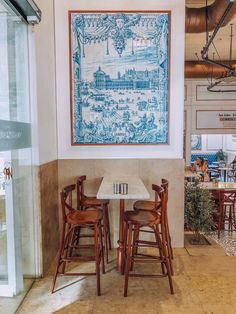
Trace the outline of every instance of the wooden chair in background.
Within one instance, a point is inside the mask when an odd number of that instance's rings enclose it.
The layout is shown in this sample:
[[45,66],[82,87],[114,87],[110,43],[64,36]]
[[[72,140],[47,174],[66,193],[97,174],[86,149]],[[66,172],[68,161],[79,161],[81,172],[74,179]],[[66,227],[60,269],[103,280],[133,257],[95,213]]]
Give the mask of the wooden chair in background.
[[220,238],[220,234],[221,230],[225,230],[225,225],[228,224],[228,231],[231,232],[236,229],[236,207],[235,209],[236,203],[236,190],[220,190],[219,193],[219,202],[218,223],[218,238]]

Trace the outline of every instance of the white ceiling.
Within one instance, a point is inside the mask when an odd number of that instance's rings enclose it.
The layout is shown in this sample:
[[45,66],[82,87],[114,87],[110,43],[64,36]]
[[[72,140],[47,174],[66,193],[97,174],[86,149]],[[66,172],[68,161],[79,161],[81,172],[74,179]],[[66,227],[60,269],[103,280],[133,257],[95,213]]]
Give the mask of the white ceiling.
[[[200,34],[186,34],[185,53],[185,60],[192,60],[196,61],[197,59],[195,55],[196,52],[200,55],[201,50],[205,44],[206,40],[206,33]],[[229,60],[229,44],[230,24],[225,27],[220,29],[215,39],[214,43],[217,49],[222,60]],[[206,0],[187,0],[185,4],[189,7],[198,7],[205,6]],[[236,60],[236,17],[232,22],[234,25],[233,31],[234,35],[233,40],[233,59]],[[211,49],[210,51],[210,55],[216,51]],[[208,0],[208,5],[215,1]]]

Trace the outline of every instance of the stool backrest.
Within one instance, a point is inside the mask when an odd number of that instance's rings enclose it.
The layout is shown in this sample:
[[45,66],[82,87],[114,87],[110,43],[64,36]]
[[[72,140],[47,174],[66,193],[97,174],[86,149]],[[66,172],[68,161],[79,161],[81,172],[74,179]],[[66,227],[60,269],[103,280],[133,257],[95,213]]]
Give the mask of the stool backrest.
[[236,203],[236,190],[220,190],[219,193],[219,197],[220,205],[225,205],[223,204],[228,203],[232,204]]
[[166,179],[162,178],[161,182],[162,182],[161,186],[164,190],[164,191],[166,194],[166,199],[168,203],[168,195],[169,181]]
[[155,193],[155,210],[159,210],[157,211],[161,213],[161,216],[165,210],[165,203],[166,199],[164,189],[160,186],[153,184],[152,185],[152,189]]
[[86,175],[84,175],[79,177],[78,176],[77,183],[77,210],[80,210],[81,209],[82,201],[86,196],[85,197],[84,190],[84,182],[86,179]]
[[152,183],[152,188],[155,192],[155,201],[156,205],[158,201],[158,204],[159,212],[161,215],[161,227],[163,231],[166,227],[167,219],[167,201],[166,194],[163,187],[153,184]]
[[65,223],[66,221],[66,217],[68,213],[74,211],[75,209],[73,208],[72,199],[72,194],[75,189],[75,184],[71,184],[73,185],[69,185],[63,188],[60,194],[61,198],[62,218],[63,217]]

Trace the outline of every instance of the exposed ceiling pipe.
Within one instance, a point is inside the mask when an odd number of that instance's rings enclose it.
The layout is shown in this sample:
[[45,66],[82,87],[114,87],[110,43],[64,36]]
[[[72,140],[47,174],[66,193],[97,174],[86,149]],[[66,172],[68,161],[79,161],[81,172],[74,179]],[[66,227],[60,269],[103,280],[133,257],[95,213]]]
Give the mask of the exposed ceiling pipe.
[[[186,33],[201,33],[206,32],[206,7],[196,8],[190,8],[186,7],[186,16],[185,23]],[[208,31],[210,31],[214,30],[220,20],[228,5],[228,4],[233,1],[227,0],[215,0],[212,4],[208,6],[207,11],[208,9]],[[222,25],[222,26],[226,26],[236,15],[236,3],[234,3],[229,13],[225,19],[223,24]]]
[[[224,71],[223,72],[222,68],[215,65],[211,65],[206,63],[203,61],[185,61],[185,78],[208,78],[212,76],[212,78],[216,78],[221,76]],[[235,67],[236,67],[236,61],[232,61],[232,66]],[[222,61],[224,62],[229,65],[229,61]]]

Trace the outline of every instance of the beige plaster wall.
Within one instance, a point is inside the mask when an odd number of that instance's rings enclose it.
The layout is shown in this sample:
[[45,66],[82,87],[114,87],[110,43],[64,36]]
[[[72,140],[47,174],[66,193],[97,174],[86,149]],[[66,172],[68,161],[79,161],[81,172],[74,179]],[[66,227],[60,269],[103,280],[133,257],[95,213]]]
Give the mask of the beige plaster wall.
[[[95,160],[77,160],[73,159],[67,160],[58,160],[58,180],[59,190],[66,185],[75,182],[77,177],[78,176],[86,174],[87,176],[86,193],[90,195],[96,195],[101,179],[105,175],[112,175],[117,176],[122,174],[139,176],[143,181],[145,185],[148,189],[152,197],[151,184],[154,183],[160,183],[162,177],[169,180],[170,184],[169,201],[168,213],[173,247],[183,247],[184,215],[184,161],[181,159],[172,160],[142,159],[119,159],[109,160],[105,159]],[[116,246],[118,235],[119,202],[114,200],[110,202],[110,220],[114,247]],[[132,208],[132,201],[127,201],[127,208]]]

